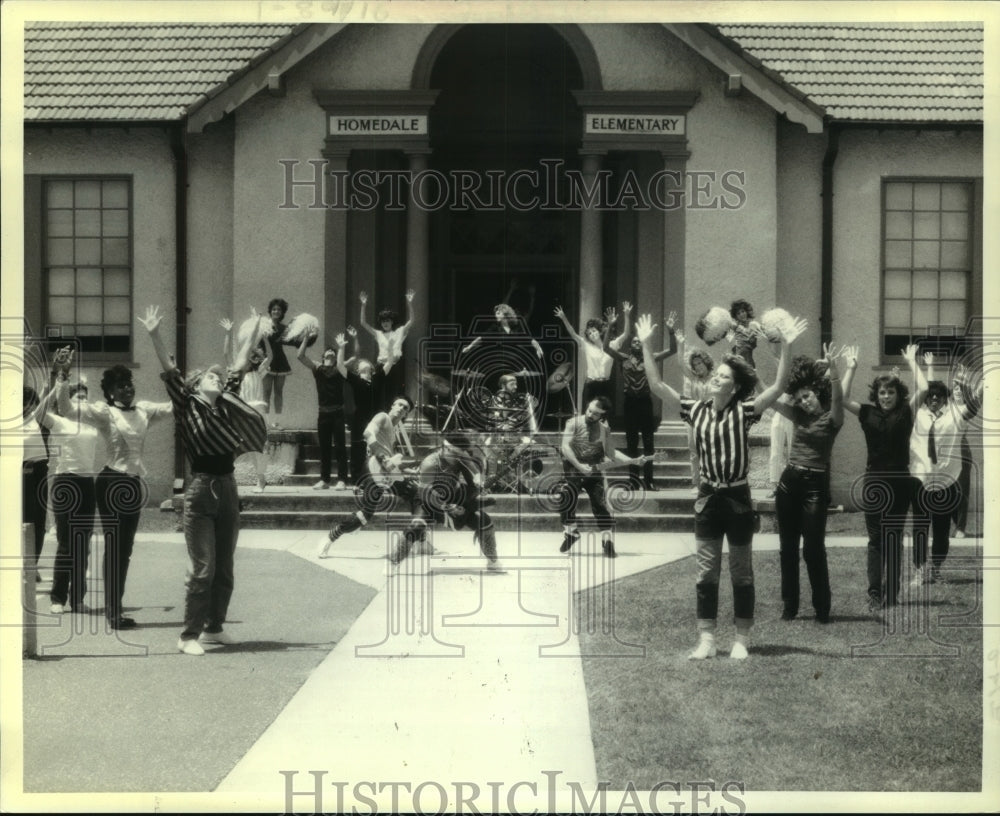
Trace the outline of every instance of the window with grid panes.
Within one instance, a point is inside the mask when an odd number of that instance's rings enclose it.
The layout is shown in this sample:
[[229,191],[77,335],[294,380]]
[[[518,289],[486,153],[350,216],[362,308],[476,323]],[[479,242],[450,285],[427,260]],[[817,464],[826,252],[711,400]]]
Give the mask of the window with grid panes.
[[131,180],[123,177],[47,177],[42,185],[43,229],[42,252],[45,322],[49,336],[76,338],[82,352],[118,354],[131,352],[132,275]]
[[896,356],[910,343],[923,336],[963,332],[971,312],[973,183],[959,180],[885,180],[883,184],[882,357]]

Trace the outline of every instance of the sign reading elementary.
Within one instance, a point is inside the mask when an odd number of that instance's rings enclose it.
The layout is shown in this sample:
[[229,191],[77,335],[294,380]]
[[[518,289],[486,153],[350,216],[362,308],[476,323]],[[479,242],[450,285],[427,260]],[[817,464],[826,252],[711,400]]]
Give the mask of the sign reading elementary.
[[584,115],[586,133],[600,134],[619,133],[634,135],[648,134],[655,135],[685,135],[685,115],[653,115],[634,113],[588,113]]

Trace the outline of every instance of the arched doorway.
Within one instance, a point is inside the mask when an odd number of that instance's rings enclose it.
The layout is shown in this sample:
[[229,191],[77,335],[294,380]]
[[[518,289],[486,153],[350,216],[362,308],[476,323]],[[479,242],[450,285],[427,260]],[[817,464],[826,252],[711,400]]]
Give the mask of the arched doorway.
[[465,208],[443,207],[432,211],[430,236],[431,322],[458,323],[467,329],[476,315],[491,315],[493,306],[506,298],[519,311],[525,314],[533,334],[538,334],[543,324],[553,323],[552,310],[557,303],[575,303],[579,262],[579,213],[559,206],[563,170],[578,168],[581,128],[580,113],[570,91],[584,87],[583,71],[571,45],[555,28],[544,25],[470,25],[457,29],[438,50],[427,84],[440,92],[430,116],[430,167],[450,179],[453,191],[463,185],[472,192],[464,200]]

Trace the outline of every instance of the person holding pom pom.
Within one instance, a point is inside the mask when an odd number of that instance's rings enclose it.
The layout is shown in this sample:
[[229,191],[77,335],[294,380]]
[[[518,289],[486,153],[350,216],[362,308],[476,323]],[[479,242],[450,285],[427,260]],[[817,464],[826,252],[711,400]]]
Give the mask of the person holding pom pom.
[[378,348],[378,353],[373,375],[373,380],[377,410],[384,410],[388,395],[405,393],[404,374],[402,365],[403,345],[414,320],[412,304],[416,294],[413,289],[406,291],[407,315],[407,322],[400,324],[397,312],[387,308],[379,311],[378,318],[379,329],[366,322],[365,313],[368,297],[367,293],[363,291],[359,294],[360,305],[360,325],[375,338]]
[[[262,379],[263,397],[266,412],[270,413],[273,392],[273,405],[275,415],[281,415],[283,408],[283,390],[285,377],[291,372],[291,367],[284,350],[282,343],[287,327],[283,321],[289,307],[286,300],[274,297],[268,304],[268,314],[271,319],[271,332],[267,335],[272,357],[269,369]],[[276,429],[281,427],[276,419],[270,426]],[[262,355],[266,353],[262,339],[260,346]]]

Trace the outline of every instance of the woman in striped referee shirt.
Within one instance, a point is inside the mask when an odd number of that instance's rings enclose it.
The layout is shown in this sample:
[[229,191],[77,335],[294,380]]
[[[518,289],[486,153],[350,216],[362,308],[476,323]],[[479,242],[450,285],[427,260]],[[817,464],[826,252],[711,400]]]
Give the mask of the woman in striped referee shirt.
[[235,641],[222,630],[234,586],[234,557],[240,524],[239,501],[234,474],[234,460],[237,455],[251,451],[262,452],[267,438],[266,423],[261,414],[237,396],[247,357],[258,338],[252,336],[241,348],[230,372],[218,366],[195,372],[184,379],[166,349],[158,331],[161,318],[159,307],[148,307],[145,317],[139,319],[148,332],[163,370],[162,374],[172,405],[176,429],[181,435],[192,472],[184,500],[184,534],[190,560],[183,628],[177,647],[187,655],[204,655],[201,643],[232,645]]
[[705,659],[716,655],[715,636],[723,538],[728,538],[730,574],[733,586],[736,636],[729,657],[745,660],[750,630],[753,622],[755,600],[752,564],[752,546],[754,519],[747,476],[749,465],[749,429],[783,392],[789,373],[789,346],[807,326],[805,320],[796,320],[782,330],[780,354],[775,382],[754,398],[757,374],[743,359],[735,355],[726,355],[716,368],[710,380],[707,399],[699,401],[683,396],[661,380],[654,361],[650,341],[654,327],[650,315],[643,315],[637,323],[637,332],[643,347],[645,368],[651,390],[663,399],[670,398],[679,401],[681,418],[693,427],[700,474],[700,483],[695,506],[695,530],[699,575],[696,587],[699,642],[689,658]]

